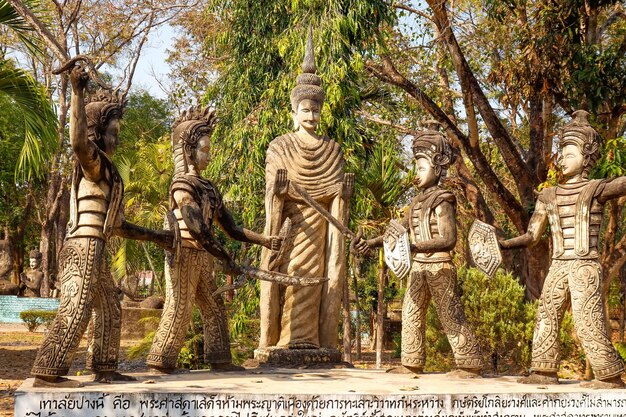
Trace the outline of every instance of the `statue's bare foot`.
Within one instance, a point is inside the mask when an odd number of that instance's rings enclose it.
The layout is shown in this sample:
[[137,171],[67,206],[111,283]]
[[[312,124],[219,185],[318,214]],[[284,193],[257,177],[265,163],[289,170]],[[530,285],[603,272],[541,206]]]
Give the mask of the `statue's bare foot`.
[[558,378],[556,373],[548,372],[532,372],[531,374],[525,377],[520,378],[516,381],[519,383],[526,384],[536,384],[543,385],[545,384],[549,385],[558,384]]
[[84,384],[78,381],[63,377],[57,376],[39,376],[34,378],[33,387],[56,388],[79,388],[84,386]]
[[599,389],[620,389],[626,387],[620,376],[615,377],[603,380],[584,381],[580,383],[580,387],[584,388]]
[[119,382],[136,381],[137,379],[131,376],[122,374],[116,371],[103,371],[95,373],[93,381],[95,382],[104,383]]
[[211,363],[211,370],[215,372],[232,372],[243,371],[247,370],[243,367],[230,362],[226,363]]
[[148,366],[152,375],[166,375],[185,374],[191,372],[187,369],[181,368],[176,368],[160,367],[152,365]]
[[423,367],[406,365],[403,365],[404,368],[412,373],[417,374],[423,374]]
[[463,379],[467,379],[482,378],[481,369],[464,369],[458,368],[447,373],[446,375],[449,377]]

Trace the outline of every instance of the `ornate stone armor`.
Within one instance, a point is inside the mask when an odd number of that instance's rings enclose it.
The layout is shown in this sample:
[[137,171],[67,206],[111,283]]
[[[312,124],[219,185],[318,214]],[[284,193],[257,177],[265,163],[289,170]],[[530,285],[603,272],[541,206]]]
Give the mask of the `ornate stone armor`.
[[108,168],[103,170],[109,178],[104,179],[96,183],[85,177],[80,165],[76,162],[72,182],[70,202],[70,215],[67,238],[82,237],[93,237],[106,240],[111,236],[113,229],[122,219],[122,201],[124,186],[118,171],[104,152],[99,151],[100,162]]
[[170,204],[178,225],[178,229],[180,232],[180,243],[182,247],[188,247],[200,250],[204,250],[200,243],[195,240],[190,233],[188,227],[183,219],[180,209],[173,198],[174,192],[180,190],[185,191],[197,197],[197,202],[201,208],[205,222],[211,229],[214,221],[216,211],[222,206],[222,199],[219,193],[210,181],[206,179],[189,175],[179,175],[174,178],[170,190]]
[[[441,237],[439,230],[437,215],[435,212],[435,208],[444,201],[446,201],[454,205],[457,201],[451,192],[436,186],[414,198],[410,207],[410,213],[408,220],[411,236],[414,242],[422,242],[431,240],[435,238]],[[424,262],[434,262],[451,261],[451,256],[450,252],[433,252],[431,253],[416,253],[413,258],[417,261]]]
[[603,187],[604,180],[593,180],[569,184],[563,184],[545,189],[538,198],[545,204],[551,230],[553,245],[553,259],[593,259],[598,258],[598,241],[603,213],[603,206],[594,197]]

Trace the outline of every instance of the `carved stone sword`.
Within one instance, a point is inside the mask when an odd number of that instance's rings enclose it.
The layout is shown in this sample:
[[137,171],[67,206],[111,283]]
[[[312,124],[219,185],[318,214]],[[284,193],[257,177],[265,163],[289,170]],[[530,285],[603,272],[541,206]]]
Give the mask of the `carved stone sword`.
[[268,271],[245,265],[241,267],[243,273],[236,278],[233,284],[223,286],[216,290],[212,295],[218,295],[228,291],[237,289],[243,287],[246,281],[246,276],[257,279],[281,284],[286,285],[300,287],[317,285],[329,280],[327,277],[306,277],[292,276],[274,271]]
[[305,202],[319,213],[323,217],[330,223],[334,226],[345,236],[351,239],[356,239],[357,235],[344,225],[311,197],[308,192],[295,182],[290,182],[290,186],[300,195]]

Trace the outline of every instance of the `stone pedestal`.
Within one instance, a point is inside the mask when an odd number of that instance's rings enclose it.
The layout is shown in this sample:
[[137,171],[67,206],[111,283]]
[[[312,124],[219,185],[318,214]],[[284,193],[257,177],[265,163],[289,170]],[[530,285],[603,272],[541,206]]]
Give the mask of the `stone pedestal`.
[[331,348],[307,349],[291,349],[276,347],[269,347],[267,348],[259,348],[254,351],[254,357],[260,364],[279,367],[296,367],[305,365],[324,364],[333,364],[342,363],[342,356],[339,350]]
[[516,377],[503,377],[468,380],[452,378],[442,374],[415,376],[411,374],[387,373],[383,370],[338,369],[326,370],[255,370],[222,374],[205,371],[194,371],[187,374],[158,377],[145,374],[136,374],[137,382],[109,384],[88,383],[89,377],[71,377],[86,382],[85,387],[76,389],[54,389],[32,388],[32,379],[27,380],[15,394],[15,417],[51,416],[60,417],[102,417],[177,416],[200,417],[225,416],[250,417],[272,416],[361,417],[401,416],[450,417],[466,416],[573,417],[622,417],[626,409],[626,390],[591,390],[581,388],[576,380],[553,386],[523,385],[515,383]]

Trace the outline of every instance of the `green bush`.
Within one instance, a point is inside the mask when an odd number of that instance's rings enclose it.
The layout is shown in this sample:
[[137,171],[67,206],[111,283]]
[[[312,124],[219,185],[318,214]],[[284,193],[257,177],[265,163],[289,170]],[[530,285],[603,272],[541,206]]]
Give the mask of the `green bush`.
[[436,309],[432,301],[428,308],[426,318],[426,358],[425,371],[430,372],[437,372],[448,371],[454,368],[454,359],[451,347],[438,316]]
[[27,310],[20,313],[20,317],[24,324],[30,332],[35,332],[41,325],[45,325],[46,329],[48,328],[56,316],[56,311],[42,310]]
[[469,325],[474,330],[484,354],[489,358],[495,371],[509,371],[511,367],[527,367],[530,363],[534,319],[536,314],[536,303],[525,303],[524,289],[513,275],[500,270],[491,278],[474,268],[461,267],[458,272],[458,279],[462,294],[462,300]]

